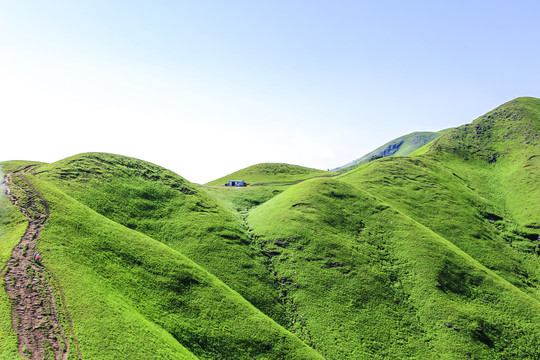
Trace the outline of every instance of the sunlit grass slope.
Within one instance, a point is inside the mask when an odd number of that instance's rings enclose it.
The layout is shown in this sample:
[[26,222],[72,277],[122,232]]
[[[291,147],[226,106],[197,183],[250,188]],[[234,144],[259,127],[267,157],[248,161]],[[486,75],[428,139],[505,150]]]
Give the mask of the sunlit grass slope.
[[503,219],[504,211],[494,203],[483,197],[470,187],[463,172],[449,168],[439,161],[428,158],[387,158],[369,164],[342,177],[342,181],[355,185],[382,199],[459,247],[487,267],[495,271],[504,278],[523,290],[540,298],[538,290],[540,283],[540,259],[535,253],[535,242],[525,238],[513,221]]
[[[519,98],[504,104],[482,116],[471,124],[460,127],[440,139],[430,154],[453,167],[463,169],[471,178],[472,184],[487,197],[497,202],[518,222],[530,228],[540,227],[540,174],[540,99],[532,98]],[[476,172],[481,175],[473,176]]]
[[245,180],[249,185],[282,183],[289,184],[315,177],[322,176],[329,176],[333,175],[331,172],[309,168],[301,166],[278,163],[264,163],[251,166],[205,184],[209,186],[221,186],[228,184],[229,180]]
[[197,357],[208,359],[222,358],[227,359],[300,359],[319,358],[318,354],[261,312],[218,279],[177,251],[147,236],[112,221],[65,194],[43,180],[27,175],[36,189],[50,204],[51,216],[38,242],[44,265],[55,273],[63,288],[84,359],[189,359]]
[[342,176],[342,180],[360,187],[377,196],[458,246],[486,266],[527,293],[540,299],[540,260],[537,241],[539,232],[535,228],[540,221],[540,194],[538,165],[535,160],[540,152],[537,142],[540,105],[536,99],[516,99],[485,115],[471,124],[459,128],[445,135],[423,156],[380,159]]
[[260,239],[261,251],[269,256],[267,265],[275,274],[292,309],[291,321],[299,334],[329,359],[419,358],[423,359],[502,358],[534,358],[540,351],[540,331],[536,325],[540,320],[540,303],[505,281],[453,244],[399,211],[353,185],[335,179],[314,179],[294,186],[251,211],[247,220]]
[[39,177],[52,183],[65,192],[104,216],[129,228],[145,234],[184,254],[219,278],[257,307],[280,323],[284,322],[282,305],[276,301],[278,289],[271,276],[261,265],[252,249],[250,235],[244,227],[241,220],[218,202],[197,187],[171,171],[137,159],[104,153],[88,153],[79,155],[45,166],[38,168],[37,173]]

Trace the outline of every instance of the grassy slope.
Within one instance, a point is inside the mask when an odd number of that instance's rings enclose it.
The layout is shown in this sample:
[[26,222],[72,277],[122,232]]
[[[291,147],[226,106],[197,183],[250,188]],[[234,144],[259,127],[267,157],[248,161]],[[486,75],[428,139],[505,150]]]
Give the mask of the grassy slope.
[[268,185],[266,186],[261,186],[238,188],[210,187],[201,187],[202,190],[221,203],[230,211],[234,214],[238,214],[239,219],[243,219],[247,214],[250,209],[267,201],[290,187],[292,185]]
[[[539,148],[532,139],[537,139],[540,119],[536,112],[540,107],[539,101],[535,99],[519,99],[508,103],[480,118],[472,124],[461,127],[441,138],[426,155],[410,158],[381,159],[343,176],[343,180],[361,187],[378,196],[455,244],[522,290],[540,298],[540,260],[537,255],[536,240],[538,231],[527,227],[539,223],[539,209],[540,190],[537,186],[539,173],[534,155],[540,153]],[[513,137],[507,134],[521,134]]]
[[62,285],[80,343],[84,358],[116,359],[121,358],[179,358],[214,358],[247,359],[260,358],[293,359],[318,358],[317,354],[212,275],[175,250],[136,231],[131,230],[100,215],[46,182],[29,176],[35,187],[49,202],[52,216],[43,231],[38,246],[43,255],[44,265],[54,272]]
[[230,180],[243,180],[252,185],[264,183],[283,183],[290,184],[318,176],[332,176],[331,172],[304,167],[296,165],[283,164],[279,163],[262,163],[246,168],[205,184],[209,186],[223,186]]
[[18,171],[25,171],[32,172],[36,167],[45,165],[47,164],[42,162],[24,161],[3,161],[5,162],[0,162],[0,168],[3,168],[4,173],[6,173]]
[[[312,338],[316,348],[329,359],[356,358],[465,358],[468,354],[474,358],[484,358],[494,356],[526,358],[538,353],[540,334],[535,325],[540,319],[540,304],[499,277],[452,244],[425,227],[354,186],[338,180],[316,179],[294,186],[252,211],[247,220],[261,238],[262,251],[278,251],[282,254],[271,257],[270,264],[297,310],[298,328]],[[286,248],[276,245],[276,239],[285,239],[290,245]]]
[[108,154],[91,153],[75,156],[40,168],[37,173],[40,177],[49,181],[71,196],[103,215],[118,223],[147,235],[184,254],[218,277],[260,309],[280,323],[284,323],[282,304],[276,301],[277,288],[272,279],[254,255],[250,245],[251,240],[240,219],[232,214],[228,210],[195,186],[176,174],[157,166],[136,159]]
[[507,211],[510,216],[523,225],[540,227],[540,189],[537,185],[540,179],[540,99],[530,98],[519,98],[503,105],[479,118],[469,125],[462,126],[441,139],[432,152],[433,156],[447,162],[451,167],[461,169],[469,175],[473,185],[486,196],[495,201]]
[[334,169],[331,171],[338,171],[342,172],[349,171],[365,163],[377,158],[391,156],[402,156],[407,155],[413,152],[434,140],[438,138],[442,135],[451,130],[452,129],[447,129],[437,132],[414,132],[395,139],[387,143],[367,154],[347,164]]
[[534,253],[533,243],[529,240],[519,240],[518,234],[505,230],[514,228],[512,222],[498,221],[494,223],[495,217],[504,213],[500,207],[471,189],[464,172],[449,168],[439,161],[428,158],[387,158],[371,163],[355,172],[344,175],[342,180],[367,190],[453,243],[483,264],[523,290],[540,298],[540,275],[538,271],[540,260]]
[[[270,248],[279,251],[281,259],[273,257],[272,262],[280,275],[288,278],[295,268],[294,280],[299,286],[292,293],[298,310],[305,318],[318,349],[330,358],[343,358],[343,351],[368,357],[389,355],[379,348],[368,345],[382,336],[371,329],[358,326],[358,322],[371,320],[349,304],[365,292],[375,296],[379,309],[371,309],[379,327],[386,328],[385,343],[394,358],[411,356],[461,358],[468,356],[483,358],[534,358],[539,352],[540,333],[533,329],[539,315],[540,260],[536,246],[539,201],[538,174],[538,100],[526,98],[508,103],[472,124],[451,132],[432,144],[432,151],[423,156],[412,158],[402,157],[381,159],[339,177],[339,181],[313,181],[295,186],[252,211],[248,221],[259,236],[265,236],[270,245],[278,238],[301,239],[300,251],[283,250],[274,245]],[[369,197],[349,206],[351,195],[343,189],[343,182],[368,192],[391,206],[390,211],[384,211],[385,204],[370,203]],[[358,253],[372,255],[376,263],[362,267],[362,256],[354,254],[355,246],[367,243],[388,254],[384,261],[365,250]],[[415,318],[419,321],[407,348],[399,345],[402,338],[400,316],[404,319]],[[327,305],[329,310],[342,309],[338,316],[341,329],[329,320],[321,319]],[[396,319],[384,319],[392,297],[397,301]],[[459,332],[441,333],[440,320],[453,325],[457,320]],[[372,231],[361,230],[359,236],[346,236],[346,228],[356,231],[359,223]],[[340,296],[352,281],[360,293]],[[313,258],[325,260],[319,268],[310,267]],[[327,266],[338,270],[331,276],[321,274]],[[363,281],[349,276],[356,271],[362,274]],[[327,341],[333,336],[342,341],[337,345]],[[315,284],[327,284],[323,289],[314,290]],[[370,211],[382,210],[378,219]],[[423,274],[410,282],[410,274]],[[396,288],[400,290],[398,297],[390,292]],[[380,290],[366,290],[369,284]],[[302,275],[309,269],[307,280]],[[293,264],[288,262],[292,257],[297,261]],[[331,335],[322,335],[332,328]],[[377,270],[386,276],[376,276]]]

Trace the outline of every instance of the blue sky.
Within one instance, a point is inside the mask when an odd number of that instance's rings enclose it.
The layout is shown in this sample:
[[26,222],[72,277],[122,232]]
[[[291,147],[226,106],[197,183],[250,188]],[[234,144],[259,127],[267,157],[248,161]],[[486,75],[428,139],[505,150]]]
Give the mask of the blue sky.
[[283,162],[323,169],[341,166],[392,139],[414,131],[435,131],[468,123],[493,108],[518,96],[540,97],[539,1],[152,1],[51,1],[0,1],[0,114],[3,144],[0,161],[19,159],[51,162],[86,151],[104,151],[140,158],[166,167],[194,182],[204,183],[244,167],[263,162]]

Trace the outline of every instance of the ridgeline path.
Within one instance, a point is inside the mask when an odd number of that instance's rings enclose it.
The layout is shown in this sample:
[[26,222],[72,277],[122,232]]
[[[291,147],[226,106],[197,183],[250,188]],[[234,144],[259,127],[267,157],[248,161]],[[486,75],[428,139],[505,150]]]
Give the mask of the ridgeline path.
[[[22,173],[11,173],[6,175],[4,185],[7,195],[28,219],[29,223],[26,231],[19,244],[14,247],[11,259],[7,262],[8,270],[5,275],[6,290],[12,301],[12,327],[18,335],[18,352],[25,359],[44,359],[67,360],[70,348],[69,342],[61,325],[59,315],[63,316],[70,327],[70,334],[77,348],[78,356],[82,360],[82,356],[71,322],[71,318],[67,309],[63,292],[54,274],[39,263],[33,261],[33,255],[36,250],[36,241],[39,237],[41,230],[49,218],[50,214],[48,204],[35,190]],[[54,285],[61,298],[63,311],[60,315],[58,306],[55,304],[53,285]],[[51,285],[49,281],[56,282]]]

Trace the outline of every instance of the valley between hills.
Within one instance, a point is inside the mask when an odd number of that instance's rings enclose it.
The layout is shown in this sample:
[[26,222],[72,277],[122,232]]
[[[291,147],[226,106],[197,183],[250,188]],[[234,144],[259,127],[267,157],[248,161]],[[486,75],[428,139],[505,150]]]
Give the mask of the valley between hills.
[[[103,153],[84,153],[51,163],[12,160],[0,163],[3,190],[0,201],[0,359],[477,359],[540,359],[540,98],[516,98],[463,126],[434,133],[412,133],[331,172],[294,165],[271,163],[255,165],[203,185],[195,184],[162,167],[135,158]],[[251,185],[239,188],[222,186],[230,179],[241,179]]]

